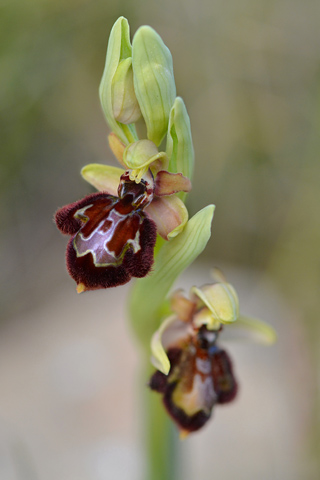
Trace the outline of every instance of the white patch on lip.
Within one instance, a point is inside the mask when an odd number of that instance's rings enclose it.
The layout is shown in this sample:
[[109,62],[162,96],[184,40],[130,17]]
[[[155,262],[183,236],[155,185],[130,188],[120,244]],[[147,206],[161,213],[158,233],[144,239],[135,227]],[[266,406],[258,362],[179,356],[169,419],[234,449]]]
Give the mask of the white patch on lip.
[[213,386],[213,382],[211,377],[207,377],[203,380],[200,374],[195,374],[193,382],[192,389],[188,392],[175,391],[173,395],[173,401],[178,407],[182,408],[187,415],[191,416],[202,410],[208,415],[209,415],[214,405],[217,400],[217,396],[214,390]]
[[[80,228],[73,241],[73,246],[78,257],[82,257],[90,253],[92,254],[94,265],[97,267],[117,266],[121,264],[124,256],[130,246],[132,247],[134,255],[141,250],[140,239],[140,229],[143,219],[140,215],[139,220],[139,225],[134,239],[128,239],[123,246],[122,250],[118,256],[114,251],[110,250],[107,244],[113,239],[117,228],[122,220],[126,218],[129,215],[118,213],[115,209],[111,209],[107,217],[103,219],[95,229],[91,232],[89,236],[84,237]],[[106,231],[103,228],[106,221],[112,222]],[[76,213],[81,213],[91,206],[85,207]]]
[[204,360],[200,358],[196,358],[196,367],[199,372],[206,375],[210,373],[211,371],[211,365],[209,361],[208,360]]
[[217,337],[217,334],[211,331],[207,331],[205,335],[206,340],[210,343],[214,343]]

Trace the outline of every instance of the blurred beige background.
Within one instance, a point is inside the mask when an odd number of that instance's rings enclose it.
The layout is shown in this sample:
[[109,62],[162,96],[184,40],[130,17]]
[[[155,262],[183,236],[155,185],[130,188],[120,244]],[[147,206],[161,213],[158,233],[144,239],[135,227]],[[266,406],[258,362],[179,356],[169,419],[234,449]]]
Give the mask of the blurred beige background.
[[111,26],[119,15],[128,17],[132,33],[143,23],[156,28],[173,54],[177,93],[184,98],[191,120],[196,157],[195,182],[187,203],[191,214],[211,202],[216,204],[212,239],[200,260],[179,282],[179,287],[208,282],[208,266],[220,265],[239,292],[242,311],[269,320],[279,332],[279,344],[269,349],[249,344],[229,344],[241,387],[238,402],[215,411],[214,419],[202,433],[183,443],[182,450],[185,478],[211,480],[215,474],[222,478],[308,480],[319,478],[319,347],[319,213],[320,143],[319,139],[320,59],[319,2],[315,0],[173,1],[49,0],[17,1],[1,3],[1,85],[0,89],[1,131],[0,190],[2,209],[0,248],[1,261],[0,406],[0,479],[61,480],[140,479],[144,462],[140,431],[139,389],[145,380],[140,378],[138,353],[126,322],[124,300],[130,287],[76,296],[74,285],[64,270],[65,241],[51,221],[56,208],[84,196],[91,189],[79,176],[80,167],[91,162],[114,163],[106,141],[108,130],[102,114],[97,93],[104,64],[107,41]]

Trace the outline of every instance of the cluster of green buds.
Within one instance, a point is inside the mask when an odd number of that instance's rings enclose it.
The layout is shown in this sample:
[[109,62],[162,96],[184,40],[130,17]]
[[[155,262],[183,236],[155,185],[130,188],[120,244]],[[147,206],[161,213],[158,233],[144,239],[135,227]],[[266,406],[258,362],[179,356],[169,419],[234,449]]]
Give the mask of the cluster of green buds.
[[[223,326],[240,320],[238,298],[233,287],[222,279],[212,285],[192,289],[190,300],[179,293],[168,300],[170,290],[176,279],[204,249],[210,237],[214,205],[206,206],[190,219],[184,201],[190,189],[194,165],[194,156],[189,117],[183,101],[176,93],[171,53],[157,33],[147,25],[138,29],[131,44],[128,21],[121,16],[113,26],[109,40],[105,67],[100,87],[100,100],[107,121],[110,127],[109,144],[121,167],[116,167],[100,164],[88,164],[81,171],[83,178],[96,188],[97,192],[59,209],[54,217],[61,232],[70,236],[66,256],[68,272],[76,282],[78,293],[93,289],[114,287],[129,282],[132,277],[137,277],[130,299],[130,314],[134,330],[143,345],[149,345],[150,338],[154,364],[157,369],[150,382],[150,387],[161,393],[167,410],[182,432],[190,432],[198,429],[206,423],[215,404],[230,401],[236,396],[237,386],[228,354],[216,344]],[[261,330],[270,341],[273,334],[264,324],[250,320],[246,322],[252,330]]]
[[[140,27],[133,37],[132,46],[130,42],[129,25],[125,18],[120,17],[113,26],[109,40],[105,67],[99,90],[101,103],[106,119],[111,129],[127,148],[122,161],[131,169],[140,171],[158,159],[167,160],[168,172],[181,173],[188,178],[192,177],[194,158],[189,118],[183,101],[180,97],[176,97],[176,88],[174,78],[172,57],[170,52],[158,34],[149,26]],[[141,118],[145,122],[146,136],[149,141],[135,148],[135,144],[139,139],[135,123]],[[166,152],[156,151],[166,135]]]

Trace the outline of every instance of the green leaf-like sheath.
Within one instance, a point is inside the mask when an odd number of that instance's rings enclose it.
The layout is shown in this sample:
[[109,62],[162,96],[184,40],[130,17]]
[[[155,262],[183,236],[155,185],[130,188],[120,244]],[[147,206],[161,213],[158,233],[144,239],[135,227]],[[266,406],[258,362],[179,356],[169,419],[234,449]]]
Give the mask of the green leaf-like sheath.
[[143,26],[138,29],[133,39],[132,47],[133,51],[132,58],[135,91],[143,117],[146,123],[148,139],[152,141],[159,146],[167,131],[169,115],[172,106],[176,95],[176,90],[174,78],[172,57],[170,51],[163,42],[160,36],[149,26]]
[[163,245],[156,257],[153,272],[150,276],[137,280],[134,286],[131,294],[129,307],[133,327],[139,339],[146,345],[149,343],[152,335],[159,325],[161,314],[161,309],[172,286],[177,278],[198,256],[204,249],[211,235],[211,225],[214,212],[214,205],[210,205],[201,210],[190,219],[182,232],[176,237]]
[[170,112],[168,130],[166,152],[169,159],[169,171],[173,173],[180,173],[192,180],[194,165],[194,152],[191,133],[190,120],[184,103],[181,97],[177,97]]

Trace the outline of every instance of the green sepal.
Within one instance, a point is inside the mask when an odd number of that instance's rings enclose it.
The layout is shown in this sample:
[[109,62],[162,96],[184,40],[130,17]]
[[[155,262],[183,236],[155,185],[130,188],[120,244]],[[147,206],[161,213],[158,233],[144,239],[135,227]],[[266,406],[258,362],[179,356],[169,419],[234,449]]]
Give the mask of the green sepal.
[[[194,165],[194,153],[189,116],[182,98],[178,97],[175,100],[170,112],[167,137],[166,152],[169,159],[169,171],[173,173],[181,173],[191,180],[193,175]],[[178,195],[181,199],[185,198],[186,194],[182,192]]]
[[125,125],[115,120],[113,109],[113,103],[112,90],[114,87],[113,80],[120,62],[132,56],[132,49],[130,41],[130,34],[129,25],[127,19],[120,16],[113,26],[109,38],[105,66],[99,89],[100,101],[107,121],[110,127],[126,145],[138,139],[134,124]]
[[242,340],[258,343],[269,346],[274,344],[277,340],[277,334],[273,327],[268,323],[256,318],[240,315],[238,319],[234,324],[230,324],[230,326],[224,335],[228,339],[229,334],[229,340],[233,338],[237,340],[244,339]]
[[184,203],[175,195],[169,195],[171,196],[158,197],[154,197],[153,201],[146,207],[145,211],[152,219],[156,223],[157,229],[157,233],[167,240],[169,240],[179,235],[187,223],[189,217],[187,208],[186,208]]
[[99,191],[105,191],[110,194],[117,196],[118,188],[120,181],[120,176],[126,171],[121,168],[99,164],[89,164],[82,168],[81,173],[82,177]]
[[211,225],[214,212],[214,205],[210,205],[201,210],[190,219],[182,232],[177,236],[171,240],[163,244],[156,257],[152,275],[143,278],[136,281],[131,294],[129,306],[133,329],[134,329],[138,338],[145,346],[149,343],[152,335],[158,327],[161,316],[161,309],[172,286],[178,277],[198,256],[204,249],[211,235]]
[[171,316],[167,318],[162,322],[160,326],[154,333],[151,340],[151,348],[152,356],[151,360],[156,369],[160,371],[166,375],[168,375],[170,368],[170,362],[164,347],[162,343],[162,336],[165,331],[169,328],[171,324],[175,322],[177,318],[175,315],[171,315]]
[[174,78],[172,57],[170,52],[158,34],[150,26],[144,26],[139,28],[134,36],[132,46],[133,51],[132,58],[135,91],[147,129],[147,138],[159,146],[167,131],[169,115],[172,106],[176,95],[176,90]]

